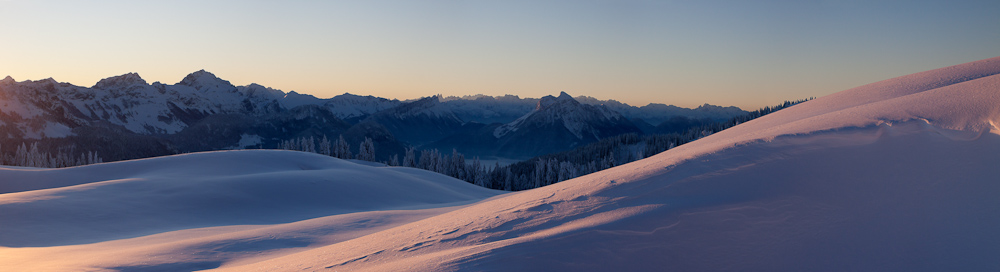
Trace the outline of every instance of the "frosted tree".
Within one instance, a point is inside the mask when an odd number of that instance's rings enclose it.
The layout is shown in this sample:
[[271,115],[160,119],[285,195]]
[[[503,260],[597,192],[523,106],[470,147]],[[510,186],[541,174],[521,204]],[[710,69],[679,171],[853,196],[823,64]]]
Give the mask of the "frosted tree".
[[470,180],[472,183],[482,187],[487,187],[486,181],[488,180],[487,173],[478,157],[474,157],[473,161],[467,172]]
[[387,164],[387,165],[392,166],[399,166],[398,154],[393,154]]
[[416,167],[415,152],[415,148],[411,147],[407,147],[409,148],[406,148],[406,152],[402,162],[402,166],[407,167]]
[[315,153],[317,152],[315,146],[315,142],[314,137],[310,136],[309,138],[301,137],[299,141],[300,143],[301,151]]
[[327,156],[331,155],[331,143],[327,136],[323,134],[323,136],[320,140],[318,146],[319,150],[318,151],[320,154],[327,155]]
[[457,149],[453,149],[452,155],[450,160],[446,166],[448,173],[446,174],[459,179],[466,180],[466,166],[464,156],[463,154],[457,152]]
[[366,137],[362,143],[360,144],[359,151],[357,158],[358,160],[367,161],[375,161],[375,151],[373,142],[370,138]]
[[568,180],[576,177],[577,173],[578,173],[576,165],[570,162],[559,162],[559,172],[557,178],[557,182]]
[[353,156],[350,150],[349,146],[341,134],[338,139],[334,145],[334,154],[333,156],[338,158],[345,159],[351,159]]
[[542,159],[538,159],[536,162],[535,167],[533,178],[533,181],[535,188],[540,187],[543,185],[546,174],[547,167],[546,166],[546,161]]

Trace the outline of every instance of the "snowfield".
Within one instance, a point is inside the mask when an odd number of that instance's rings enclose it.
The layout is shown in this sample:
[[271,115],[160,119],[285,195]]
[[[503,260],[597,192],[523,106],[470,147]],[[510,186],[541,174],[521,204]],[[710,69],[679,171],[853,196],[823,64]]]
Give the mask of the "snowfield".
[[0,168],[0,208],[0,271],[75,270],[193,270],[217,268],[224,271],[844,271],[1000,271],[1000,131],[1000,57],[880,81],[799,104],[643,160],[538,189],[503,195],[417,169],[366,166],[306,153],[270,151],[212,152],[53,170]]
[[349,239],[452,210],[459,206],[503,193],[479,187],[436,173],[410,168],[369,166],[312,153],[265,150],[199,153],[59,169],[35,169],[19,167],[0,167],[0,250],[0,271],[75,271],[91,269],[171,271],[214,268],[225,262],[296,251]]

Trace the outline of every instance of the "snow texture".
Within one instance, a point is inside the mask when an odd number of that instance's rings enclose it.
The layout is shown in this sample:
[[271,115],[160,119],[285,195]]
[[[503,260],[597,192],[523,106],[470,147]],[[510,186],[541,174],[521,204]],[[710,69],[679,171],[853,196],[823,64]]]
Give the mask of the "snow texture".
[[411,168],[369,166],[312,153],[266,150],[243,150],[200,153],[59,169],[38,169],[18,167],[0,167],[0,246],[0,271],[67,271],[95,267],[107,269],[141,270],[153,266],[163,266],[164,270],[186,270],[190,268],[211,268],[222,263],[288,249],[299,250],[328,244],[452,210],[453,206],[466,204],[501,193],[435,173]]

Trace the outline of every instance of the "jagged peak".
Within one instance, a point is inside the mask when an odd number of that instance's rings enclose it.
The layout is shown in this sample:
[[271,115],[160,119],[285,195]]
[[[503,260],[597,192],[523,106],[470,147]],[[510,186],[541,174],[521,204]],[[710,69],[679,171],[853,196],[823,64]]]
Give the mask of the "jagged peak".
[[204,90],[210,88],[217,87],[221,87],[236,88],[230,82],[219,78],[213,74],[203,69],[192,73],[188,75],[181,81],[176,85],[181,85],[193,87],[198,90]]
[[59,84],[58,83],[54,78],[50,77],[47,78],[38,80],[31,81],[33,80],[29,80],[26,82],[37,83],[35,84],[43,83]]
[[0,80],[0,84],[12,84],[17,82],[12,78],[12,77],[8,75],[2,80]]
[[562,100],[573,99],[573,97],[565,92],[563,91],[562,90],[557,98],[557,99]]
[[570,95],[565,92],[560,92],[560,96],[556,97],[549,95],[543,97],[539,100],[535,110],[542,110],[550,107],[555,104],[570,105],[577,105],[581,104],[577,101]]
[[411,102],[411,104],[417,105],[417,104],[421,105],[426,104],[430,105],[439,103],[440,101],[440,97],[436,95],[432,96],[421,98],[415,101]]
[[107,78],[101,80],[95,84],[92,88],[97,89],[109,89],[129,86],[138,85],[148,85],[146,81],[140,77],[137,73],[132,72],[121,75]]

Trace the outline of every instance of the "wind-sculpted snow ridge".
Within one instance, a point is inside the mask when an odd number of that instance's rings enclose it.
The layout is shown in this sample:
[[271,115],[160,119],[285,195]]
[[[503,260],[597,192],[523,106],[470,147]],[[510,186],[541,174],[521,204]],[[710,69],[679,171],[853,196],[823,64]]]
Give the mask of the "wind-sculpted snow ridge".
[[731,271],[998,271],[1000,266],[994,259],[1000,254],[1000,187],[1000,132],[1000,57],[885,80],[806,102],[636,162],[542,188],[506,195],[457,210],[355,239],[255,263],[220,267],[230,271]]
[[193,270],[217,267],[222,264],[277,253],[283,254],[326,245],[438,214],[500,193],[432,172],[410,168],[369,166],[311,153],[269,150],[245,150],[201,153],[55,169],[44,169],[0,166],[0,271],[72,271],[108,269],[113,270]]

